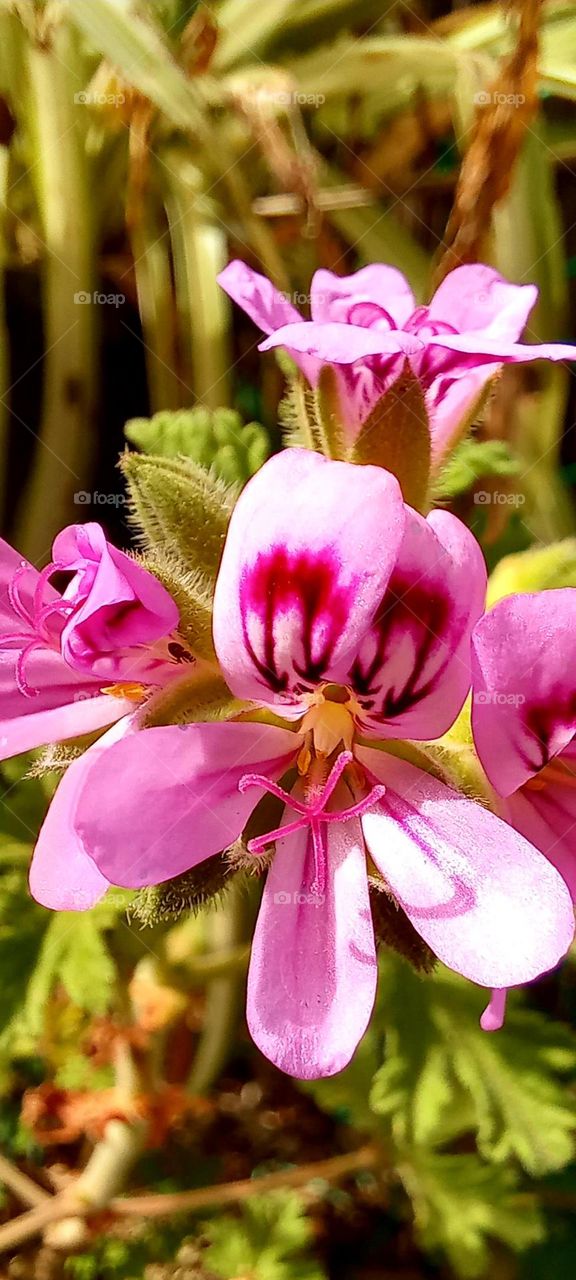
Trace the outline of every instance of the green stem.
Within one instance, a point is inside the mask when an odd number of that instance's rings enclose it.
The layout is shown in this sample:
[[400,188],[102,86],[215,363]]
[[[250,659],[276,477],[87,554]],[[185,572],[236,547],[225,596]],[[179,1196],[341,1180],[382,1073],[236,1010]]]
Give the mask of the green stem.
[[[226,1062],[237,1028],[244,987],[243,964],[213,978],[207,987],[204,1026],[188,1082],[188,1090],[193,1093],[201,1093],[208,1089]],[[241,886],[233,882],[221,907],[208,913],[206,919],[209,957],[220,958],[222,954],[239,947],[246,939],[247,897]]]
[[227,298],[215,279],[227,262],[226,238],[216,223],[209,204],[198,185],[200,177],[198,170],[180,158],[169,167],[168,194],[166,204],[171,236],[177,299],[183,342],[184,372],[198,400],[213,409],[230,403],[229,369],[231,361],[229,344],[230,310]]
[[15,537],[19,549],[38,563],[47,556],[53,535],[74,515],[74,493],[85,488],[94,444],[95,351],[94,253],[89,180],[80,114],[85,108],[73,101],[79,86],[70,68],[78,63],[73,34],[64,24],[55,29],[52,47],[28,45],[27,64],[31,131],[35,141],[32,171],[37,184],[42,238],[46,249],[43,270],[44,340],[44,371],[42,415],[32,473],[23,497]]
[[152,412],[180,408],[186,401],[186,392],[177,374],[176,336],[175,331],[176,311],[172,283],[168,240],[158,220],[143,209],[137,223],[132,229],[131,241],[140,315],[145,345],[149,394]]

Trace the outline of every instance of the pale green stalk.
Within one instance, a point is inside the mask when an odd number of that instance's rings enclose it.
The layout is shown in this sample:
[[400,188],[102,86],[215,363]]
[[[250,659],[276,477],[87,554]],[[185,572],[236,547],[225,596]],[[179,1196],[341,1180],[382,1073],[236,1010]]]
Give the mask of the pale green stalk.
[[206,914],[207,957],[215,960],[235,949],[238,957],[236,965],[215,977],[207,986],[203,1029],[188,1082],[188,1089],[195,1094],[208,1089],[224,1066],[237,1030],[244,994],[245,955],[241,945],[246,942],[247,917],[250,905],[244,888],[233,881],[221,906]]
[[151,412],[182,407],[189,399],[186,389],[177,373],[178,363],[176,344],[176,300],[173,293],[168,237],[164,228],[160,228],[159,220],[152,216],[143,208],[137,222],[130,232],[140,316],[146,353],[147,375]]
[[217,283],[216,277],[226,264],[228,255],[226,237],[211,215],[210,207],[199,186],[201,175],[190,163],[179,157],[169,167],[167,206],[184,361],[183,377],[193,390],[197,399],[211,409],[230,404],[230,309],[227,297]]
[[22,500],[15,536],[19,549],[36,563],[47,557],[53,535],[74,516],[74,494],[86,488],[94,442],[95,363],[97,306],[92,299],[94,284],[94,256],[90,183],[83,138],[81,114],[87,108],[73,101],[79,85],[71,69],[78,57],[70,29],[60,25],[54,33],[51,47],[29,44],[27,52],[28,92],[28,122],[34,141],[34,157],[31,174],[37,189],[41,236],[44,246],[42,285],[44,317],[44,348],[42,414],[32,473]]

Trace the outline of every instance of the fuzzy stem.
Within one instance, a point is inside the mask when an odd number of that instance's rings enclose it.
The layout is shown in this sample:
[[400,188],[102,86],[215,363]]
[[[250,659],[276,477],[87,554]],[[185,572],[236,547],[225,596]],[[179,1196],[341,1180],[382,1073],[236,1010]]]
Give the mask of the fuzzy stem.
[[23,496],[14,540],[21,551],[35,562],[44,560],[55,532],[74,514],[73,494],[85,486],[94,441],[95,353],[96,308],[92,300],[94,261],[90,190],[80,113],[85,109],[74,102],[74,92],[80,87],[70,69],[77,61],[74,35],[64,23],[55,29],[52,47],[28,44],[27,63],[31,132],[34,138],[34,164],[30,167],[36,181],[45,255],[43,270],[44,334],[44,367],[42,416],[32,474]]

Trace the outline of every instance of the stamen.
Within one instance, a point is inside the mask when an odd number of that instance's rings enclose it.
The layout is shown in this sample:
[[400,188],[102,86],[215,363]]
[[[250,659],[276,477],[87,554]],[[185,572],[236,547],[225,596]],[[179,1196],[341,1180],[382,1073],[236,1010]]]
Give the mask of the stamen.
[[29,685],[24,674],[24,664],[33,651],[40,648],[44,648],[44,642],[36,638],[31,641],[18,655],[15,670],[15,678],[18,689],[23,696],[28,697],[37,697],[40,691],[37,687]]
[[22,577],[29,567],[26,561],[22,561],[14,573],[7,587],[9,600],[13,611],[25,622],[33,625],[33,619],[30,611],[23,601],[20,594],[19,584]]

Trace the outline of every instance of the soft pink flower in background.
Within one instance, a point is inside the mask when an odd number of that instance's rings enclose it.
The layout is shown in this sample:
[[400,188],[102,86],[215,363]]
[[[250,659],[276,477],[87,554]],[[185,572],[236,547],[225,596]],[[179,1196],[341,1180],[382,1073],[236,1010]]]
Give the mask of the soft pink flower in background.
[[430,418],[433,458],[442,457],[458,437],[488,382],[504,363],[546,359],[576,359],[576,347],[563,344],[524,345],[518,342],[538,295],[534,285],[511,285],[492,268],[482,264],[460,266],[446,277],[427,306],[418,306],[404,276],[395,268],[380,263],[368,266],[344,278],[322,269],[313,275],[310,294],[311,320],[305,320],[294,306],[264,277],[236,259],[218,276],[221,285],[269,337],[259,348],[285,347],[312,386],[316,385],[322,364],[337,365],[350,442],[377,402],[396,381],[407,361],[423,386]]
[[95,757],[76,804],[75,827],[86,854],[110,883],[135,887],[170,879],[226,848],[240,836],[261,795],[272,791],[284,804],[280,827],[249,842],[254,857],[274,841],[276,853],[268,873],[253,944],[248,987],[248,1022],[257,1045],[282,1069],[302,1078],[333,1074],[347,1064],[368,1022],[374,1001],[377,967],[368,891],[367,853],[397,902],[434,952],[451,967],[482,985],[503,987],[529,980],[556,964],[570,944],[574,927],[569,893],[557,872],[524,838],[487,810],[383,747],[391,738],[429,739],[443,734],[458,714],[470,685],[470,633],[483,609],[486,576],[482,555],[473,535],[452,515],[438,510],[425,519],[403,503],[397,480],[382,469],[330,461],[309,451],[288,450],[270,460],[245,488],[233,513],[216,588],[213,630],[218,657],[231,690],[258,719],[153,728],[126,738]]

